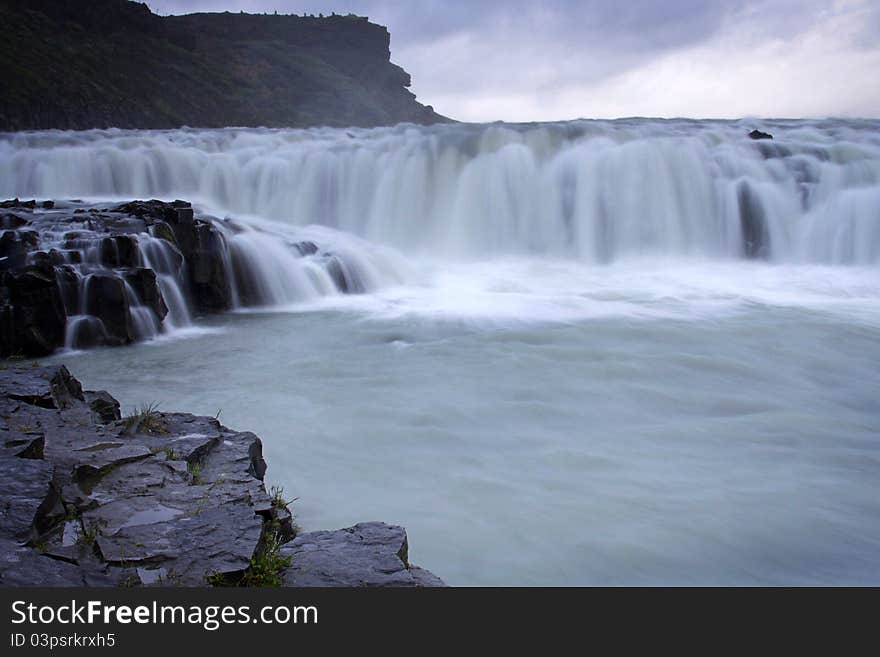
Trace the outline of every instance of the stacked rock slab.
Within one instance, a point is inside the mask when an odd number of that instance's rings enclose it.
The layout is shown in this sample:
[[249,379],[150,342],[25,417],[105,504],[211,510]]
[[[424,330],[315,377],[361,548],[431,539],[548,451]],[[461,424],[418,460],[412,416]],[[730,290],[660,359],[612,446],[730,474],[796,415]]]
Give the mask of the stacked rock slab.
[[284,584],[288,586],[313,587],[343,586],[348,587],[404,587],[423,586],[427,587],[444,586],[444,582],[428,571],[409,564],[407,535],[403,528],[379,522],[369,522],[334,531],[321,531],[302,534],[281,548],[281,554],[291,558],[291,564],[284,573]]
[[[83,349],[99,346],[118,346],[149,339],[161,333],[190,324],[194,315],[217,313],[237,307],[270,305],[278,302],[271,291],[287,273],[265,263],[252,239],[262,229],[204,214],[196,215],[188,201],[139,200],[100,208],[90,207],[82,201],[0,201],[0,356],[44,356],[60,348]],[[323,272],[336,293],[353,294],[366,290],[359,273],[339,255],[310,241],[280,240],[293,262],[302,260],[309,269]]]
[[405,530],[382,523],[366,523],[335,532],[315,532],[297,536],[290,512],[267,493],[263,480],[266,468],[260,439],[252,433],[232,431],[213,418],[148,409],[122,420],[118,403],[106,392],[86,392],[65,367],[22,366],[0,371],[0,586],[111,586],[168,585],[193,586],[246,583],[250,565],[269,545],[282,544],[281,555],[292,557],[278,577],[287,586],[442,586],[435,576],[409,564]]
[[211,220],[195,219],[189,202],[140,201],[103,208],[89,208],[80,202],[24,201],[15,200],[0,202],[0,339],[0,355],[42,356],[64,346],[75,348],[123,345],[158,334],[169,309],[158,277],[162,276],[166,286],[176,286],[197,312],[216,312],[231,308],[229,277],[222,273],[222,233]]

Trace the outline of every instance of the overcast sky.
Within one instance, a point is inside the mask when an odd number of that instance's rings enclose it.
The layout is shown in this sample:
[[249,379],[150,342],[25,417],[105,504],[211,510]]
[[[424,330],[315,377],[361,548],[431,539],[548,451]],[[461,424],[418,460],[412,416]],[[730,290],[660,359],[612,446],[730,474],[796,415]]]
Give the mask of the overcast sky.
[[294,13],[358,13],[390,28],[392,59],[413,75],[413,89],[420,101],[453,118],[468,121],[508,120],[513,121],[551,120],[581,117],[684,116],[701,118],[853,116],[880,117],[880,0],[337,0],[147,0],[152,11],[162,14],[202,11],[236,11]]

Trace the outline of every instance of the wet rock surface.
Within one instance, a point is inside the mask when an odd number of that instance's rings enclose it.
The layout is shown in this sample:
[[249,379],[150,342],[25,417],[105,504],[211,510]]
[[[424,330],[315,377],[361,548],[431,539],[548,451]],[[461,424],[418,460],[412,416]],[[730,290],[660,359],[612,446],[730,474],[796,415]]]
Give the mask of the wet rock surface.
[[[126,204],[99,208],[87,207],[82,202],[22,201],[15,199],[3,202],[0,242],[0,355],[41,356],[62,347],[85,348],[104,345],[116,346],[151,337],[162,331],[162,321],[169,312],[164,295],[169,288],[185,289],[188,284],[182,255],[175,244],[161,237],[175,234],[168,221],[176,222],[180,210],[189,210],[189,226],[193,226],[192,209],[158,201],[141,204],[153,210],[146,214],[141,206]],[[203,230],[217,232],[211,222],[202,222]]]
[[108,393],[85,391],[65,367],[20,366],[0,370],[0,586],[258,585],[250,575],[270,551],[276,558],[278,581],[288,586],[439,586],[443,583],[428,572],[409,564],[406,532],[402,528],[378,523],[364,523],[347,529],[298,535],[288,508],[266,490],[263,480],[266,468],[260,439],[252,433],[230,430],[214,418],[146,409],[121,419],[118,402]]
[[774,138],[771,134],[755,129],[748,133],[748,138],[755,140],[771,140]]
[[281,548],[281,553],[291,558],[291,564],[284,573],[284,584],[288,586],[313,587],[343,586],[348,587],[398,587],[443,586],[443,582],[429,571],[409,565],[407,536],[404,528],[380,522],[368,522],[335,531],[319,531],[302,534]]
[[[124,345],[151,338],[170,329],[190,324],[193,314],[219,313],[241,306],[259,306],[279,302],[272,291],[278,287],[279,271],[265,264],[260,247],[240,238],[260,232],[226,219],[195,213],[189,201],[141,200],[95,208],[80,201],[24,201],[15,198],[0,204],[0,356],[43,356],[63,347],[74,349]],[[293,259],[307,258],[324,270],[338,293],[363,293],[364,284],[340,256],[321,250],[313,241],[287,243],[286,247]]]

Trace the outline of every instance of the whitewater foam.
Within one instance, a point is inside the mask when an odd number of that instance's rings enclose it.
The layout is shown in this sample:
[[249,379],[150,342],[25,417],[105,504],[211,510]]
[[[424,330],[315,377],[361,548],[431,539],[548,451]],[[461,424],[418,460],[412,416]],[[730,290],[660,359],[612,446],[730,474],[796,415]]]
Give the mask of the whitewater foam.
[[187,198],[221,215],[251,216],[296,226],[319,224],[402,250],[406,254],[471,260],[493,255],[554,255],[589,263],[604,263],[631,256],[665,255],[722,259],[756,257],[778,262],[876,265],[880,259],[880,141],[877,121],[766,121],[761,126],[775,134],[774,141],[753,142],[746,137],[750,122],[625,120],[621,121],[578,121],[558,124],[405,126],[370,130],[279,130],[255,129],[15,133],[0,136],[0,195],[130,198],[134,197]]

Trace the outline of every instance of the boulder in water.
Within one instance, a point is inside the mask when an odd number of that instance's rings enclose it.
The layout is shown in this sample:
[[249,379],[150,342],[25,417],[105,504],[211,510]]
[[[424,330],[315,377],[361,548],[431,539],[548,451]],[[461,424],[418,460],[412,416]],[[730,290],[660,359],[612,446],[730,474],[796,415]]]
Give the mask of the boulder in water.
[[316,254],[319,250],[317,245],[313,241],[308,240],[299,242],[293,244],[293,246],[301,256],[305,256],[312,255]]
[[102,322],[99,318],[88,315],[82,315],[84,316],[72,317],[68,320],[66,346],[76,349],[84,349],[107,344],[106,335],[107,335]]
[[152,235],[157,238],[162,239],[176,246],[177,246],[177,239],[170,225],[166,222],[158,219],[153,225]]
[[230,283],[230,273],[227,267],[227,247],[222,234],[211,224],[199,221],[189,226],[180,226],[184,229],[189,228],[188,240],[181,240],[181,246],[188,243],[190,251],[182,251],[188,267],[190,285],[194,306],[204,312],[219,312],[227,310],[232,307],[232,293]]
[[0,237],[0,270],[9,269],[15,269],[23,267],[27,264],[27,254],[39,245],[39,236],[35,231],[25,230],[7,230]]
[[115,236],[104,238],[101,243],[101,260],[104,265],[110,267],[136,267],[139,263],[139,249],[137,239],[132,235],[115,235]]
[[112,273],[104,272],[89,275],[85,283],[85,310],[87,314],[92,315],[100,319],[106,331],[106,338],[109,344],[122,344],[132,342],[135,338],[129,300],[126,292],[124,280]]
[[13,213],[5,213],[0,216],[0,228],[7,229],[13,229],[18,228],[27,224],[28,220],[21,216]]
[[154,270],[145,268],[135,268],[124,273],[125,278],[143,305],[147,306],[155,315],[160,321],[164,319],[168,312],[168,308],[158,284],[157,276]]
[[36,200],[22,201],[17,198],[13,199],[0,202],[0,208],[5,209],[14,209],[18,208],[25,209],[32,209],[36,207]]

